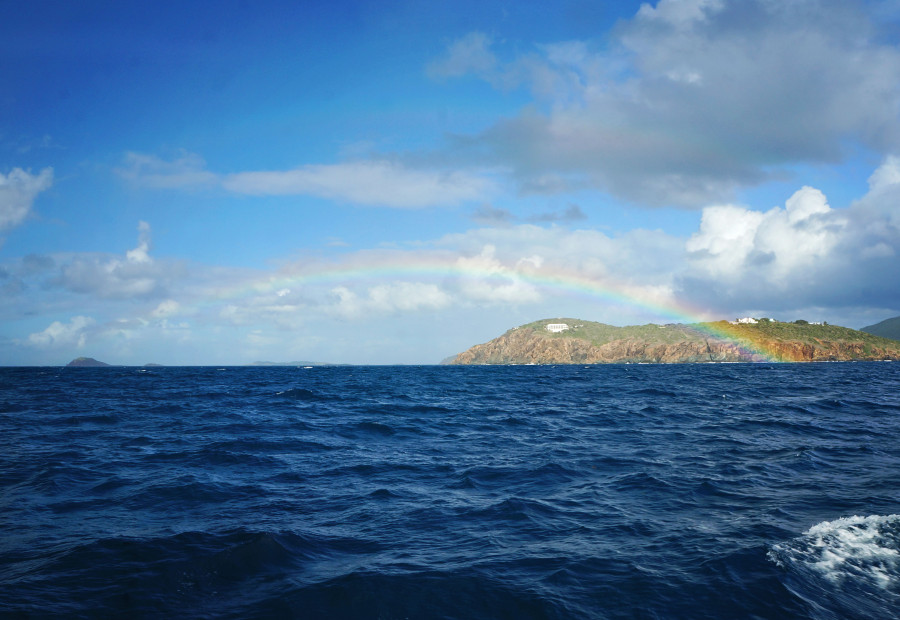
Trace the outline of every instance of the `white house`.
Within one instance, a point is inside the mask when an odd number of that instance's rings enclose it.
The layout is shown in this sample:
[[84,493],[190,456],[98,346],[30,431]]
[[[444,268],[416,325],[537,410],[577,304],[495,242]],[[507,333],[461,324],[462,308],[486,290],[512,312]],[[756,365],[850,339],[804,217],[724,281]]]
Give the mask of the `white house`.
[[568,324],[564,323],[559,323],[557,324],[547,324],[546,327],[547,330],[554,333],[558,333],[569,329]]
[[749,317],[743,317],[745,318],[740,318],[730,322],[730,323],[735,324],[756,324],[759,322],[755,318]]

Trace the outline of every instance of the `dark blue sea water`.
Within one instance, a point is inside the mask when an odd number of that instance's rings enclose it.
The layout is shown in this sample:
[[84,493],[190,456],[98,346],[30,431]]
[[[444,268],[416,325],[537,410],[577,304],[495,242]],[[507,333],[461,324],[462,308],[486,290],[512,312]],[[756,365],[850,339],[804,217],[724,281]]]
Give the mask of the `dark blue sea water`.
[[900,363],[836,363],[828,364],[642,365],[483,367],[151,368],[0,368],[0,613],[3,617],[366,618],[900,618]]

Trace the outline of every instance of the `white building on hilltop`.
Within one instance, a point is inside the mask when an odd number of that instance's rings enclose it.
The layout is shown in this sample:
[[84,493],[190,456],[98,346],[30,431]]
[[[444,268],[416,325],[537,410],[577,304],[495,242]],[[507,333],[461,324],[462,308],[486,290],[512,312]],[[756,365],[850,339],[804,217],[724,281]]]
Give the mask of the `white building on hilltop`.
[[569,329],[568,324],[564,323],[559,323],[557,324],[547,324],[546,327],[547,330],[553,333],[558,333]]
[[731,324],[756,324],[759,322],[755,318],[749,317],[745,317],[743,318],[739,318],[734,321],[730,321]]

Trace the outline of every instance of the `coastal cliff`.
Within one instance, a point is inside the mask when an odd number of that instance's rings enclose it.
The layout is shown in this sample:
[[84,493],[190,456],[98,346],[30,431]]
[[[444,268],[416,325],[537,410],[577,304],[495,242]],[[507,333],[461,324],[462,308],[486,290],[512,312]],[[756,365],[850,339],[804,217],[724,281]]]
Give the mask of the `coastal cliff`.
[[[767,321],[756,324],[731,324],[724,321],[691,325],[675,324],[619,327],[574,319],[547,319],[517,327],[486,343],[476,345],[446,361],[450,364],[562,364],[747,362],[760,361],[835,361],[900,359],[900,343],[844,327]],[[548,326],[561,331],[550,332]]]

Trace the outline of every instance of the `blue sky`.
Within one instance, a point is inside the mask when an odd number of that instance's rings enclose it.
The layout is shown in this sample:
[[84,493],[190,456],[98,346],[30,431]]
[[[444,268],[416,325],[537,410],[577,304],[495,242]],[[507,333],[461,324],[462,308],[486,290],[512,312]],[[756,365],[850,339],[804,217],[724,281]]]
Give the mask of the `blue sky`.
[[673,0],[654,2],[587,2],[323,3],[263,2],[170,3],[36,2],[7,13],[0,30],[0,364],[60,364],[82,354],[114,363],[217,364],[301,360],[360,363],[434,363],[523,322],[563,315],[621,325],[755,315],[822,320],[858,328],[900,314],[900,210],[900,2]]

